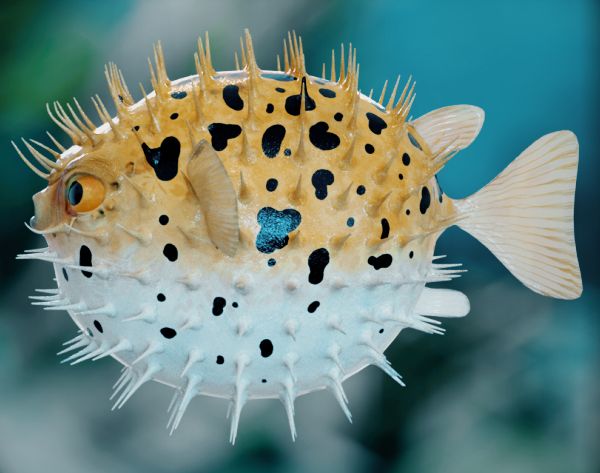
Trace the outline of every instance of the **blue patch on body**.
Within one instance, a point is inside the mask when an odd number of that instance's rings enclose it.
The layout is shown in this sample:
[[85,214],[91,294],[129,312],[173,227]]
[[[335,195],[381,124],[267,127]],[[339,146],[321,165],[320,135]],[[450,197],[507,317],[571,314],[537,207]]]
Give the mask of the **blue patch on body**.
[[288,234],[296,229],[299,225],[301,221],[301,214],[297,211],[293,209],[286,209],[279,211],[270,207],[265,207],[260,209],[257,215],[257,221],[261,228],[256,239],[256,247],[260,252],[269,254],[286,246],[289,240]]

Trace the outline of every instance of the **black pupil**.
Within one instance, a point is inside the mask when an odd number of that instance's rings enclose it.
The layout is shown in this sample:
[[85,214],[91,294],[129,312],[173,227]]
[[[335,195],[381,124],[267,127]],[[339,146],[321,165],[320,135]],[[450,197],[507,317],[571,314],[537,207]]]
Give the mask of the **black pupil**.
[[82,199],[83,195],[83,187],[78,181],[74,181],[70,186],[68,192],[68,200],[70,204],[74,206],[80,203]]

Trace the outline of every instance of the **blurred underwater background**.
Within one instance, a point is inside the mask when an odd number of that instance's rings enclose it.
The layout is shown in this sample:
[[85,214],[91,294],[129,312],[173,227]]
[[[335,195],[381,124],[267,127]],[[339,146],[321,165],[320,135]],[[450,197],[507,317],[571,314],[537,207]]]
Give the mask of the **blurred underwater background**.
[[[600,3],[596,0],[421,0],[297,0],[291,1],[245,0],[104,0],[22,0],[3,4],[0,13],[0,78],[0,152],[3,166],[0,193],[1,284],[0,295],[0,473],[62,472],[260,472],[529,473],[600,473],[600,399],[599,232],[600,66]],[[274,69],[288,29],[302,34],[309,73],[316,75],[342,41],[358,47],[361,91],[379,93],[385,80],[412,74],[418,84],[413,117],[443,106],[464,103],[478,105],[486,111],[486,121],[478,139],[440,172],[440,183],[450,197],[464,197],[480,189],[535,139],[554,130],[573,129],[581,143],[575,214],[577,246],[583,278],[584,295],[576,301],[549,300],[526,289],[477,241],[454,227],[441,236],[436,253],[448,255],[447,262],[464,262],[467,274],[444,286],[464,291],[471,299],[471,314],[460,320],[444,319],[445,337],[405,330],[386,353],[408,385],[403,389],[372,367],[345,382],[355,422],[348,424],[332,395],[323,391],[297,399],[296,415],[299,438],[291,442],[284,410],[278,401],[253,401],[245,407],[236,446],[229,445],[226,401],[196,397],[179,429],[171,438],[165,428],[171,390],[151,382],[120,411],[110,412],[109,394],[121,366],[110,359],[75,366],[61,365],[55,354],[76,329],[65,312],[46,312],[27,303],[35,288],[53,287],[49,264],[15,260],[16,254],[44,243],[23,226],[33,212],[31,196],[42,188],[42,181],[26,169],[9,143],[23,136],[47,142],[45,130],[60,134],[45,113],[45,102],[77,98],[90,110],[89,96],[97,93],[110,104],[103,68],[108,61],[116,61],[133,91],[140,80],[149,89],[147,62],[154,40],[162,40],[171,79],[194,73],[193,56],[197,36],[209,30],[215,67],[226,70],[234,68],[234,55],[245,26],[251,29],[260,67]]]

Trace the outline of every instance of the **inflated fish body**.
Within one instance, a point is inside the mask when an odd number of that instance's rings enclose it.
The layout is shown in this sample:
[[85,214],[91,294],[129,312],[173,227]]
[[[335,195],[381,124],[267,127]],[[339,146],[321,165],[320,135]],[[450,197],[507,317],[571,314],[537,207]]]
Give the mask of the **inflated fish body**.
[[468,298],[456,291],[428,288],[425,284],[448,280],[458,274],[457,265],[439,264],[433,254],[436,239],[446,227],[457,224],[484,242],[519,279],[535,291],[560,298],[578,297],[581,287],[572,231],[573,196],[577,164],[577,142],[572,132],[556,132],[537,141],[486,188],[466,200],[454,201],[444,196],[434,176],[452,156],[475,140],[483,122],[483,112],[475,106],[444,107],[414,121],[407,120],[414,91],[408,82],[396,102],[398,81],[386,105],[359,93],[356,53],[350,48],[346,67],[342,58],[338,77],[333,60],[330,80],[307,75],[301,45],[294,35],[285,46],[285,72],[259,70],[248,33],[242,51],[243,67],[231,72],[216,72],[201,41],[196,59],[197,75],[174,81],[168,80],[160,46],[155,49],[156,68],[151,66],[153,91],[136,104],[115,66],[106,69],[118,116],[112,120],[99,98],[93,101],[104,124],[97,128],[76,103],[79,113],[56,104],[54,120],[72,139],[75,145],[54,151],[44,146],[57,160],[50,160],[25,141],[27,148],[48,173],[28,165],[48,180],[48,187],[34,197],[36,212],[31,229],[45,236],[49,247],[20,256],[53,262],[58,288],[34,299],[49,310],[67,310],[81,331],[64,349],[72,363],[112,356],[126,367],[115,388],[115,407],[121,407],[145,381],[156,380],[176,388],[169,426],[175,429],[191,399],[200,393],[232,400],[231,441],[235,439],[241,408],[250,398],[280,398],[285,406],[294,438],[294,398],[317,389],[329,387],[350,419],[342,381],[368,365],[376,365],[402,384],[382,353],[404,327],[438,334],[443,331],[433,317],[458,317],[468,314]]

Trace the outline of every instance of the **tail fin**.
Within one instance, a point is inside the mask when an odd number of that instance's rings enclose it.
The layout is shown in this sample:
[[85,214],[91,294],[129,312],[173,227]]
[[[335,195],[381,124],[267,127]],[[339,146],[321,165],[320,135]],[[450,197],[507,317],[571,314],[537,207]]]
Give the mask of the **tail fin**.
[[460,218],[458,225],[481,242],[526,286],[537,293],[561,299],[575,299],[582,293],[581,276],[576,254],[573,224],[574,198],[578,160],[578,144],[576,136],[571,131],[559,131],[540,138],[519,155],[512,163],[484,188],[466,199],[455,201]]

